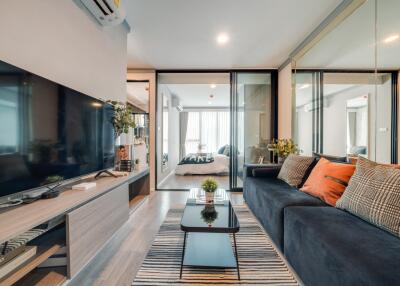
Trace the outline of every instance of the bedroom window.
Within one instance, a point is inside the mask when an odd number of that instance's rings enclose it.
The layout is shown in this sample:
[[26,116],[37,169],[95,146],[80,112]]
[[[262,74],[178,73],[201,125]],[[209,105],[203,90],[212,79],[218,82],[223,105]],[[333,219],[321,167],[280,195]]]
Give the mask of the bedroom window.
[[[185,143],[186,151],[187,154],[191,153],[196,153],[199,147],[200,142],[200,113],[198,112],[188,112],[188,122],[186,139]],[[187,155],[185,154],[180,155],[182,156]]]
[[192,153],[216,153],[222,147],[229,144],[230,128],[230,119],[228,111],[202,111],[198,112],[188,112],[188,117],[187,132],[185,144],[186,150],[186,155]]

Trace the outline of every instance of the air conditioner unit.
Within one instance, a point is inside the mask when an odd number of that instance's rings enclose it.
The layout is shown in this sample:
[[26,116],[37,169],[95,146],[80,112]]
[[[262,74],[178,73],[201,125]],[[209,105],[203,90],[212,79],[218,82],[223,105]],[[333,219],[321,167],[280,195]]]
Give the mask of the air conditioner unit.
[[102,26],[114,26],[119,24],[123,22],[125,18],[125,10],[122,5],[121,0],[80,0],[84,5],[94,17]]
[[172,95],[171,100],[171,105],[172,107],[177,109],[180,112],[184,111],[183,110],[183,106],[181,105],[179,97],[175,95]]

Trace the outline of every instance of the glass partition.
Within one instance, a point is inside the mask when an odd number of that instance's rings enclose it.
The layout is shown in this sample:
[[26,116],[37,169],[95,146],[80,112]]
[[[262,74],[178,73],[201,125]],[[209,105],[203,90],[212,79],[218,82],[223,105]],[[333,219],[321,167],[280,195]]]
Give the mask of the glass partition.
[[233,120],[232,129],[232,149],[235,151],[232,157],[232,180],[231,184],[233,189],[239,189],[243,187],[243,168],[245,164],[261,164],[270,163],[272,158],[267,146],[275,136],[274,132],[274,114],[273,110],[274,98],[272,94],[272,77],[270,72],[238,72],[233,74],[234,80],[234,85],[232,97],[233,104],[231,108]]
[[[400,1],[373,0],[367,1],[339,22],[335,22],[335,27],[294,61],[294,81],[293,137],[304,155],[310,155],[314,152],[337,156],[345,156],[349,157],[364,156],[375,161],[385,163],[397,163],[397,135],[398,77],[400,66],[400,19],[395,11],[400,11]],[[350,4],[349,9],[355,9]]]

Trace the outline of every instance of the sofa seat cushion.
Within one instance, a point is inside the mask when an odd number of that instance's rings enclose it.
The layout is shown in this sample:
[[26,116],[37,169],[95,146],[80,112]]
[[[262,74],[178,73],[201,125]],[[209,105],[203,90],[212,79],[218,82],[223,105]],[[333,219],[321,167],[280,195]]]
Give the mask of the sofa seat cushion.
[[325,203],[318,199],[295,189],[283,181],[276,178],[261,178],[247,177],[245,181],[244,190],[244,198],[249,207],[277,246],[282,250],[283,248],[283,211],[285,207],[290,206],[306,205],[311,206],[317,206],[326,205]]
[[393,235],[370,224],[357,217],[346,212],[332,207],[287,207],[284,213],[284,254],[299,276],[306,285],[400,285],[400,239]]

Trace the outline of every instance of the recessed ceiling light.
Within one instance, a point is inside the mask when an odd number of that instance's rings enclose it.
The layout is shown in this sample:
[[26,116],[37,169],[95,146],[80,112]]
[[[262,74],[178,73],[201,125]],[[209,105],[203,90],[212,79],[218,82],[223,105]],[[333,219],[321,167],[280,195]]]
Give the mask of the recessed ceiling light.
[[388,37],[384,39],[384,43],[388,43],[398,40],[400,37],[400,35],[398,34],[394,35]]
[[301,86],[300,85],[299,89],[305,89],[310,87],[310,84],[305,84]]
[[212,103],[212,101],[208,101],[208,104],[211,105]]
[[215,89],[216,88],[216,84],[211,84],[210,87],[211,89]]
[[229,40],[229,36],[225,33],[221,33],[219,34],[218,34],[216,39],[218,44],[221,45],[225,45]]
[[92,106],[95,107],[102,107],[102,104],[98,102],[92,102]]

